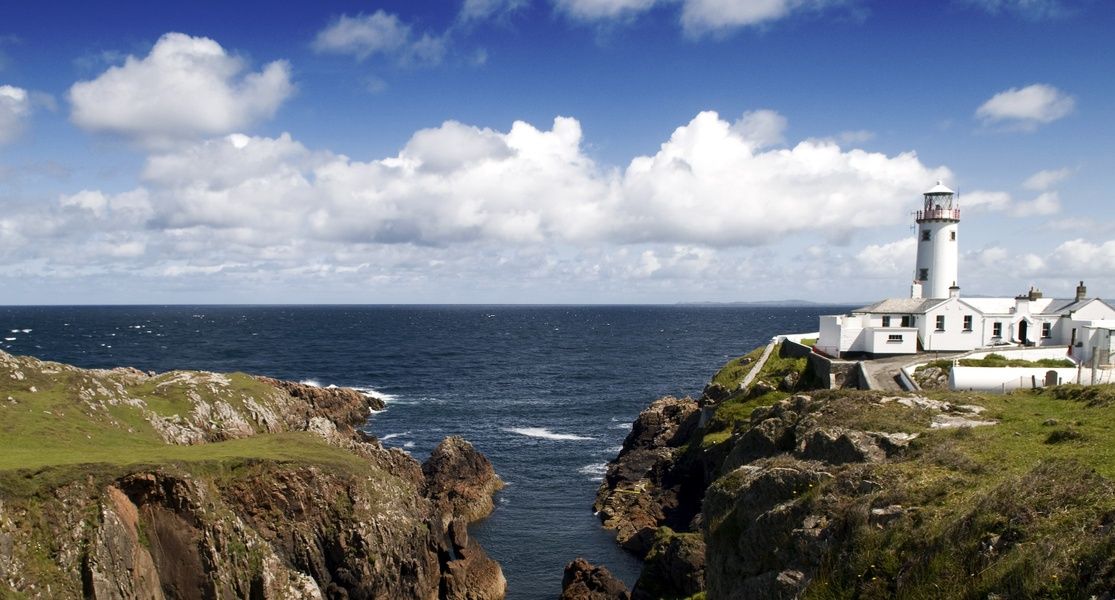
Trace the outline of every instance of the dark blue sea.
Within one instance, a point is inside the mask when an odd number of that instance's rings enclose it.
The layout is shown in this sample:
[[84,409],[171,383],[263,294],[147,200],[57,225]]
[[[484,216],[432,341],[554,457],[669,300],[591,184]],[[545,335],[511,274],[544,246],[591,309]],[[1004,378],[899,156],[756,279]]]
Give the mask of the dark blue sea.
[[843,307],[629,306],[146,306],[142,307],[0,307],[0,349],[88,367],[133,366],[145,370],[195,369],[250,372],[288,379],[376,390],[388,399],[388,409],[373,416],[367,428],[387,445],[403,448],[421,461],[445,435],[463,435],[488,457],[508,485],[499,495],[494,515],[473,527],[473,535],[503,567],[512,599],[556,598],[564,565],[578,555],[604,565],[631,585],[638,575],[639,563],[618,548],[590,510],[606,462],[616,454],[635,416],[656,397],[667,394],[696,396],[719,365],[760,345],[779,333],[816,331],[818,315],[842,312]]

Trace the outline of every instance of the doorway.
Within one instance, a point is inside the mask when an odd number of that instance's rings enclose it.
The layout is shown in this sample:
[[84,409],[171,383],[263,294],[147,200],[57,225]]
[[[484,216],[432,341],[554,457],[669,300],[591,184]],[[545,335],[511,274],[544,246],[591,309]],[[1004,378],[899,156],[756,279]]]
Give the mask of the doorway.
[[1028,322],[1024,320],[1019,322],[1018,328],[1018,332],[1019,340],[1023,345],[1029,345],[1029,342],[1027,338],[1028,332]]

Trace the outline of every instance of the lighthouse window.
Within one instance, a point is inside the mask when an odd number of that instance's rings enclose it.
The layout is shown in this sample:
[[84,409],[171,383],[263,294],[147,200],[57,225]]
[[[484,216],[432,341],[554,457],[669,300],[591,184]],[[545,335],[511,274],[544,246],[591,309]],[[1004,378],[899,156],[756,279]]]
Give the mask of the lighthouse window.
[[928,268],[923,268],[919,269],[919,280],[924,281],[928,280],[928,275],[929,271]]
[[936,318],[936,331],[940,332],[945,330],[945,315],[937,315]]
[[921,237],[922,241],[929,241],[930,239],[930,231],[926,230],[924,230]]

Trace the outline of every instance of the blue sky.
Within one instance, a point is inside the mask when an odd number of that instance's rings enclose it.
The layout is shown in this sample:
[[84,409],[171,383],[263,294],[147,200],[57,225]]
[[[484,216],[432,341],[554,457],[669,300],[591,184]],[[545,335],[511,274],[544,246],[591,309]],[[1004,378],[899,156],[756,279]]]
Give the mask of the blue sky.
[[915,3],[856,0],[467,0],[447,2],[329,2],[277,7],[269,2],[7,4],[0,13],[0,303],[265,302],[658,302],[797,298],[854,302],[906,292],[914,264],[909,212],[938,177],[962,192],[962,289],[971,294],[1016,294],[1033,285],[1063,296],[1082,278],[1097,293],[1115,294],[1115,215],[1108,201],[1115,158],[1115,80],[1111,76],[1115,6],[1090,0],[959,0]]

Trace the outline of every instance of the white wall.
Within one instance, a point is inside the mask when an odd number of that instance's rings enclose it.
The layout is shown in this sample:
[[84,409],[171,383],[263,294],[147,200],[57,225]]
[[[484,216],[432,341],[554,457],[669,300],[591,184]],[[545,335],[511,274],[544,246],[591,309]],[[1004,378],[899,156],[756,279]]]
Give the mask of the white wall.
[[[953,299],[930,310],[922,317],[923,321],[918,325],[921,333],[925,351],[961,351],[972,350],[983,345],[983,340],[981,335],[982,317],[976,310],[958,300]],[[937,316],[945,316],[945,331],[936,331]],[[964,316],[972,316],[972,331],[963,331]]]
[[[1077,383],[1078,372],[1077,368],[1053,368],[1006,367],[1002,368],[986,367],[966,367],[954,366],[950,373],[949,384],[951,390],[1002,391],[1024,388],[1028,389],[1032,387],[1034,377],[1039,387],[1044,385],[1044,380],[1048,371],[1055,371],[1058,375],[1060,383]],[[1084,383],[1091,383],[1091,370],[1085,369],[1082,378]],[[1110,370],[1104,376],[1110,378]]]
[[[949,287],[958,282],[958,241],[952,239],[952,234],[958,234],[958,222],[929,221],[919,224],[917,243],[917,253],[915,278],[920,277],[920,269],[929,269],[929,277],[923,286],[923,297],[928,298],[949,298]],[[922,242],[922,235],[924,231],[930,232],[930,240]]]
[[[865,351],[874,354],[914,354],[917,350],[917,328],[887,327],[889,328],[872,328],[864,330]],[[893,335],[902,335],[902,342],[892,342],[889,338]]]

